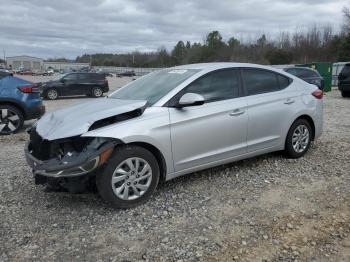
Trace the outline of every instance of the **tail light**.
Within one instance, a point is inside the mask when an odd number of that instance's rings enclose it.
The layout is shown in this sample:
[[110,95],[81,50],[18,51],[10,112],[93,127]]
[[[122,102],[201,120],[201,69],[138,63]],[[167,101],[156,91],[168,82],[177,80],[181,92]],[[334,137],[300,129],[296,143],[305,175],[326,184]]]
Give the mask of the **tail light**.
[[19,86],[18,89],[23,93],[38,93],[39,91],[39,87],[35,85],[28,85],[24,86]]
[[323,91],[318,89],[318,90],[315,91],[311,94],[317,99],[322,99],[323,97]]

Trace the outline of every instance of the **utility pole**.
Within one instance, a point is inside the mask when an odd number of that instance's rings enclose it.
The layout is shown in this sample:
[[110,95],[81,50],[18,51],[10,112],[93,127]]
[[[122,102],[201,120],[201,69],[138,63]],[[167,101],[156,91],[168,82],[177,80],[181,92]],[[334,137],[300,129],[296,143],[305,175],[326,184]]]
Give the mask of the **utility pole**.
[[6,66],[6,55],[5,48],[3,48],[3,57],[4,63]]

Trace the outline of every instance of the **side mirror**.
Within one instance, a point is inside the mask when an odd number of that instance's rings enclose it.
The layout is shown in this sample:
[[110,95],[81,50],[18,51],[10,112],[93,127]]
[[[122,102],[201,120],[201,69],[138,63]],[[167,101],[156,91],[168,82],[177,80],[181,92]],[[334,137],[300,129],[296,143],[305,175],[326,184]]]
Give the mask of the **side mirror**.
[[179,107],[183,107],[194,106],[203,105],[205,102],[205,100],[203,96],[195,93],[185,93],[180,99],[178,103]]

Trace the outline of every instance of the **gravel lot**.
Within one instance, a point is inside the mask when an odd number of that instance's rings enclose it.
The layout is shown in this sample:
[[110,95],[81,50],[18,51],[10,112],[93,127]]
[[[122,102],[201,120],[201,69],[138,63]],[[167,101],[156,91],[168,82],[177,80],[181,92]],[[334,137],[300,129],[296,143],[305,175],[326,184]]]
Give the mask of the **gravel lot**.
[[[29,169],[25,163],[23,149],[27,136],[24,132],[10,136],[0,137],[0,261],[56,260],[63,261],[143,261],[263,261],[350,261],[350,255],[350,100],[341,98],[338,91],[333,91],[325,96],[325,121],[324,134],[312,147],[306,156],[297,160],[288,160],[277,154],[270,154],[207,170],[173,180],[160,185],[154,196],[146,204],[130,210],[113,210],[96,194],[45,193],[42,186],[35,186]],[[48,111],[88,99],[82,98],[46,102]],[[110,84],[113,90],[129,79],[115,79]]]

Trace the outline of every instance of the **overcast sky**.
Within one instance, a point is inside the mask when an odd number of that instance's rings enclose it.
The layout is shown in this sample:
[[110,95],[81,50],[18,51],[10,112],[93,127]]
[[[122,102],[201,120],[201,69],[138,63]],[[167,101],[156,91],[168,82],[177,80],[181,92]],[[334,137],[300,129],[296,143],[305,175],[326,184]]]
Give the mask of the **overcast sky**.
[[349,1],[343,0],[0,0],[0,50],[5,48],[7,56],[20,55],[24,54],[46,58],[51,57],[62,57],[73,58],[84,53],[109,52],[116,53],[134,51],[153,51],[162,46],[171,49],[179,40],[202,41],[207,33],[213,30],[219,30],[225,40],[232,36],[243,39],[253,38],[264,32],[272,37],[284,30],[293,32],[297,28],[301,28],[307,25],[321,24],[332,24],[335,30],[339,30],[343,20],[341,10],[347,3],[350,7]]

